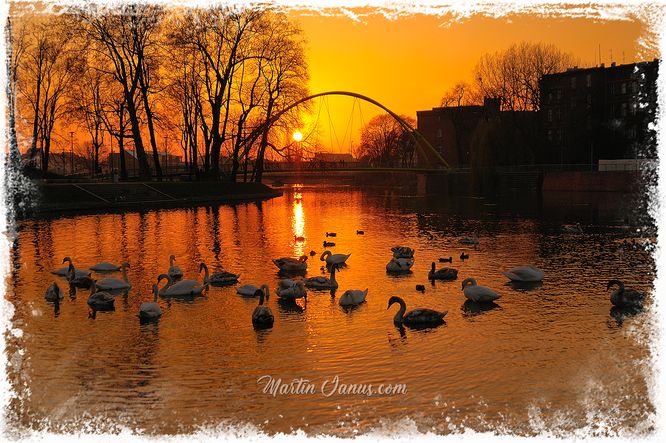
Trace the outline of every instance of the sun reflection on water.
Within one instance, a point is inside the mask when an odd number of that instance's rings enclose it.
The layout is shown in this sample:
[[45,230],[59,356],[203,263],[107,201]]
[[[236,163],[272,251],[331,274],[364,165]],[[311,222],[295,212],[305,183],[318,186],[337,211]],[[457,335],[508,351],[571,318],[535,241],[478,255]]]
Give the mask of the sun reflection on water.
[[299,257],[304,255],[304,249],[305,243],[303,240],[305,236],[304,233],[305,219],[302,202],[302,194],[300,191],[300,187],[294,186],[293,202],[292,211],[293,212],[292,219],[292,229],[294,237],[294,256]]

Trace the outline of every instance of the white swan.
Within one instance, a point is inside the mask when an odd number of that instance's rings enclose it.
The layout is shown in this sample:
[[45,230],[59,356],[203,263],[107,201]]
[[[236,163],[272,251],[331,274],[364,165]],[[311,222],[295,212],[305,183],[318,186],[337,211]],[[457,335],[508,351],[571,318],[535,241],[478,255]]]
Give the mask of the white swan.
[[285,280],[281,280],[279,286],[276,291],[277,295],[282,299],[286,299],[293,300],[297,298],[304,298],[307,292],[304,285],[302,281]]
[[202,263],[200,268],[203,268],[205,273],[204,278],[204,283],[208,283],[212,285],[224,285],[233,284],[237,282],[240,275],[231,273],[226,271],[222,271],[216,272],[209,276],[208,266]]
[[500,298],[499,294],[489,288],[482,286],[478,286],[474,278],[466,278],[462,283],[462,289],[465,296],[468,299],[478,303],[483,303],[492,302]]
[[365,291],[359,290],[348,290],[343,293],[340,297],[338,301],[340,306],[355,306],[360,304],[364,302],[368,293],[368,289],[364,290]]
[[241,286],[236,289],[236,293],[243,296],[255,296],[258,290],[259,290],[263,288],[263,284],[261,288],[253,285],[251,284],[246,284]]
[[287,257],[279,258],[272,261],[281,271],[295,272],[296,271],[307,271],[307,262],[308,256],[304,255],[297,259],[291,257]]
[[[63,263],[68,262],[69,264],[68,266],[57,269],[51,272],[52,274],[64,277],[68,277],[69,273],[69,265],[74,266],[70,257],[65,257],[62,262]],[[90,276],[92,272],[78,269],[75,268],[75,277],[81,277]]]
[[93,280],[91,287],[91,291],[89,297],[87,301],[88,305],[95,311],[103,311],[114,310],[115,308],[114,304],[115,300],[114,296],[107,292],[101,291],[97,291],[96,283]]
[[390,262],[386,266],[386,271],[389,273],[406,273],[410,271],[414,263],[414,258],[399,258],[393,257]]
[[167,284],[159,290],[159,295],[167,297],[190,296],[201,295],[208,286],[208,284],[201,284],[195,280],[184,280],[174,283],[173,279],[167,274],[160,274],[158,277],[158,284],[163,279],[167,279]]
[[46,301],[51,302],[57,303],[61,301],[64,297],[63,292],[57,283],[54,282],[46,291],[45,296]]
[[331,289],[338,288],[338,283],[335,278],[336,266],[332,266],[331,271],[330,278],[323,276],[312,277],[305,280],[305,286],[314,288],[323,289]]
[[154,283],[152,291],[154,296],[152,302],[144,302],[140,304],[139,311],[139,317],[141,321],[152,321],[156,320],[160,318],[162,314],[161,308],[157,302],[158,290],[158,285]]
[[468,236],[461,239],[458,241],[462,244],[474,245],[478,245],[479,244],[479,240],[475,232],[472,236]]
[[252,317],[252,322],[254,327],[258,329],[265,328],[269,328],[273,326],[274,321],[274,317],[270,308],[263,305],[264,299],[268,300],[269,292],[268,286],[264,284],[261,288],[256,291],[255,295],[259,295],[259,304],[253,312]]
[[537,268],[530,265],[516,267],[506,272],[501,273],[512,281],[521,282],[537,282],[542,281],[544,276],[544,272]]
[[128,280],[127,275],[127,270],[130,266],[128,262],[124,262],[121,267],[123,279],[111,278],[107,278],[97,281],[96,284],[97,288],[103,291],[112,290],[123,290],[130,289],[131,285]]
[[107,262],[100,262],[89,268],[91,270],[97,272],[113,272],[118,271],[122,268],[120,267],[122,266]]
[[393,295],[388,301],[387,311],[395,303],[399,304],[400,308],[394,318],[394,324],[400,326],[404,324],[408,326],[434,326],[444,323],[444,317],[447,315],[448,311],[437,311],[425,308],[418,308],[408,312],[405,315],[406,305],[403,299]]
[[332,254],[329,250],[325,250],[320,257],[320,261],[326,261],[327,265],[340,265],[344,264],[351,254]]
[[414,254],[414,249],[404,246],[396,246],[390,249],[393,253],[393,257],[396,258],[413,258]]
[[168,274],[173,280],[178,279],[183,277],[183,273],[179,267],[180,266],[174,265],[175,259],[175,255],[170,255],[169,259],[170,265],[168,272]]

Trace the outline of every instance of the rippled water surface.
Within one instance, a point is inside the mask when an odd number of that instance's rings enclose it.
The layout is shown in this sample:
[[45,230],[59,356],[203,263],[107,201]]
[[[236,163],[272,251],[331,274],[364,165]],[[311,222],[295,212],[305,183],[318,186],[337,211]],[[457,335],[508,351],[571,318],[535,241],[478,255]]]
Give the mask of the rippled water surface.
[[[624,243],[644,236],[623,228],[629,199],[598,197],[586,204],[563,198],[538,201],[429,198],[402,196],[378,189],[286,187],[283,197],[260,203],[117,214],[85,215],[23,222],[12,252],[13,265],[7,292],[16,309],[13,321],[18,330],[8,343],[9,375],[18,396],[11,404],[11,418],[27,428],[79,429],[84,422],[106,429],[116,424],[151,433],[187,432],[208,424],[248,422],[269,433],[297,430],[347,435],[374,429],[390,429],[397,420],[408,417],[419,430],[449,433],[465,426],[530,434],[542,426],[562,430],[609,424],[615,429],[645,430],[654,410],[648,396],[648,312],[625,318],[612,314],[605,282],[616,277],[639,289],[650,292],[655,266],[649,252]],[[234,287],[212,288],[203,296],[188,300],[159,299],[164,314],[158,323],[141,325],[137,316],[140,303],[152,299],[150,289],[157,275],[168,270],[168,256],[173,253],[187,278],[198,278],[199,263],[240,273],[240,283],[269,284],[273,293],[279,279],[271,259],[322,251],[326,231],[335,231],[333,253],[352,253],[347,266],[336,275],[341,287],[337,293],[310,291],[306,305],[281,306],[273,295],[267,303],[276,317],[273,329],[256,332],[250,318],[258,300],[237,295]],[[131,263],[129,294],[116,296],[116,310],[90,318],[85,288],[64,299],[58,310],[44,300],[45,289],[55,280],[66,290],[66,280],[49,274],[69,255],[79,269],[103,261]],[[409,308],[425,307],[449,311],[444,326],[422,330],[398,329],[391,320],[398,307],[387,310],[387,299],[394,294],[404,298]],[[481,311],[466,303],[459,284],[469,275],[502,294],[495,308]],[[528,290],[508,286],[500,271],[522,264],[533,264],[547,273],[542,285]],[[330,394],[333,384],[321,385],[337,376],[341,384],[404,384],[407,392],[390,395]],[[267,395],[258,379],[266,374],[287,383],[301,377],[313,384],[315,393]],[[396,243],[416,249],[412,275],[388,277],[385,268]],[[431,261],[451,255],[460,278],[454,282],[427,282]],[[369,289],[366,304],[344,311],[336,300],[345,289]],[[560,224],[580,221],[587,234],[560,234]],[[479,249],[461,246],[458,239],[476,231],[481,241]],[[318,255],[308,260],[308,277],[323,273]],[[415,291],[416,284],[426,284],[425,294]],[[458,259],[462,250],[470,254],[468,261]]]

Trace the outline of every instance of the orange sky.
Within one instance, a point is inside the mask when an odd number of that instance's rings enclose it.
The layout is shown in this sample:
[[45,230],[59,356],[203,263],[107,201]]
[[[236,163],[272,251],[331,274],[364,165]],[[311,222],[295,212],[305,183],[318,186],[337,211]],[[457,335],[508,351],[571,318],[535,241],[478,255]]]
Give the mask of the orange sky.
[[[642,54],[637,40],[646,32],[645,26],[638,22],[626,21],[595,21],[587,19],[557,18],[545,18],[532,15],[515,15],[497,19],[481,16],[475,16],[463,22],[440,26],[446,19],[424,15],[412,15],[390,20],[378,15],[363,18],[362,24],[345,17],[325,17],[312,12],[303,13],[291,12],[304,31],[308,44],[307,49],[311,79],[310,88],[312,93],[341,89],[360,93],[373,98],[398,113],[416,117],[416,111],[437,107],[444,92],[457,81],[464,80],[471,81],[474,65],[482,54],[505,49],[513,43],[523,41],[551,43],[574,54],[580,67],[598,64],[599,43],[601,46],[601,61],[610,64],[610,50],[616,63],[627,63],[646,58],[653,58],[657,54]],[[353,98],[328,98],[334,129],[340,139],[349,125]],[[378,112],[372,105],[363,104],[361,113],[356,112],[353,118],[355,139],[358,132],[361,114],[365,122]],[[319,122],[321,140],[326,147],[331,144],[328,117]],[[332,150],[349,151],[349,136],[342,145],[334,140]]]

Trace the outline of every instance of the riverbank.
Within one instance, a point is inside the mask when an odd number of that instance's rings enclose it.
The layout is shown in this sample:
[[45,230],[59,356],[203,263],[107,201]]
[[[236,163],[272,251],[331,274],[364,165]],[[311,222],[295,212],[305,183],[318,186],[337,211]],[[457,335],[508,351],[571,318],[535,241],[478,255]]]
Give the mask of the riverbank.
[[31,211],[33,215],[56,215],[61,213],[82,212],[114,212],[120,210],[134,210],[149,207],[153,208],[190,206],[191,205],[227,203],[268,199],[281,196],[282,192],[260,183],[191,182],[142,182],[120,183],[62,183],[36,182],[37,193],[36,199]]

